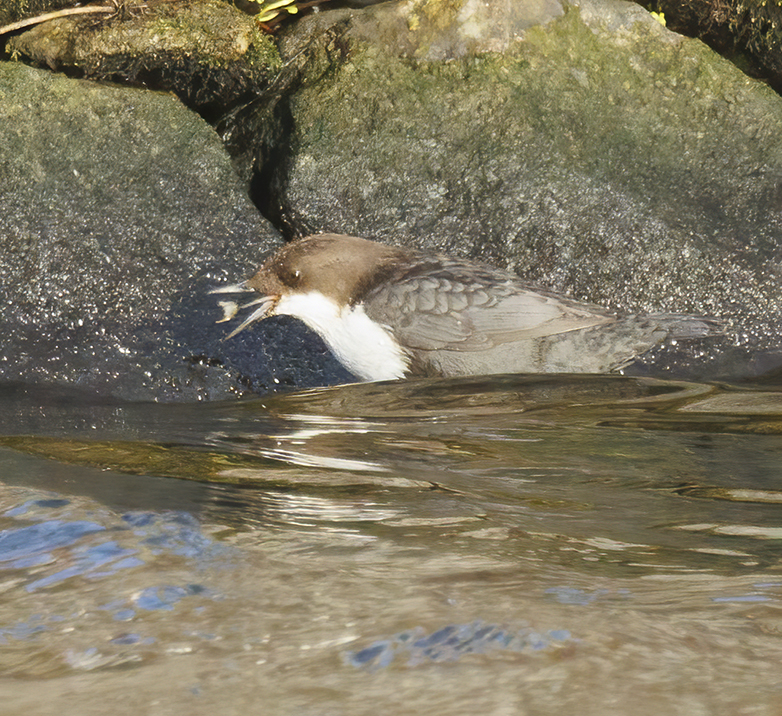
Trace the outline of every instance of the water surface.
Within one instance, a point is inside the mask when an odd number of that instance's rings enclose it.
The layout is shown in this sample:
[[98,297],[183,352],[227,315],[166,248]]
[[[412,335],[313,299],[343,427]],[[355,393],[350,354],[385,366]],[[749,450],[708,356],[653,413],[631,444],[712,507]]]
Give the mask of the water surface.
[[778,714],[782,696],[781,468],[782,392],[759,388],[737,388],[620,378],[503,376],[487,379],[359,385],[232,403],[179,406],[94,403],[79,397],[8,389],[0,397],[0,676],[5,714],[126,713],[410,714],[425,710],[453,714]]

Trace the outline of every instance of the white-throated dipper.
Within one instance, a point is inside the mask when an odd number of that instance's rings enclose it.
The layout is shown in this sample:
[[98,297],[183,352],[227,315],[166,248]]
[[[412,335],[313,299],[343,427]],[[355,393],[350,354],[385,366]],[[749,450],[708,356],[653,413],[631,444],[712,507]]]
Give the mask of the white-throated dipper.
[[352,236],[324,234],[311,236],[285,245],[264,262],[256,274],[242,285],[217,289],[217,293],[255,290],[261,296],[243,307],[258,306],[229,337],[256,321],[274,315],[294,315],[320,335],[343,365],[360,379],[368,381],[394,379],[415,375],[457,376],[503,373],[604,373],[617,370],[665,339],[693,338],[713,333],[714,321],[693,316],[667,314],[621,315],[535,287],[513,274],[477,262],[383,244]]

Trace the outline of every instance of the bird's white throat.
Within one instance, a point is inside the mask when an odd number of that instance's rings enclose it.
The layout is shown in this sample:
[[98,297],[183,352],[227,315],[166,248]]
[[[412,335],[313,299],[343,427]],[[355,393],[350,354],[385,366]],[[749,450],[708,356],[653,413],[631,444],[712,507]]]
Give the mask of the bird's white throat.
[[279,315],[290,315],[298,318],[320,335],[343,365],[356,376],[365,381],[391,380],[403,377],[408,369],[408,357],[389,330],[367,316],[362,306],[340,306],[320,292],[315,291],[307,293],[294,293],[283,295],[273,311]]

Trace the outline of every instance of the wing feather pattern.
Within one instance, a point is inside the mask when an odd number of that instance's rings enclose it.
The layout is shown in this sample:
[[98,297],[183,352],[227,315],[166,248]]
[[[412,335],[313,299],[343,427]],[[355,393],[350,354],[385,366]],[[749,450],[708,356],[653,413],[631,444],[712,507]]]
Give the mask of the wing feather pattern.
[[443,263],[425,262],[408,271],[397,280],[386,282],[365,297],[366,311],[371,318],[390,327],[400,342],[412,349],[462,351],[487,350],[509,342],[534,339],[592,327],[612,322],[617,319],[611,312],[563,298],[532,287],[507,273],[486,267],[477,272],[474,264],[451,259]]

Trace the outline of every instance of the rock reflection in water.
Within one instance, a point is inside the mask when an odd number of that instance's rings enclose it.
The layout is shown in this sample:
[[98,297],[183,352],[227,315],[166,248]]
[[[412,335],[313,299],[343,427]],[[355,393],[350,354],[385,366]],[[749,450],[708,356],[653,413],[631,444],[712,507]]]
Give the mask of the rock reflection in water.
[[403,655],[409,665],[415,665],[425,660],[438,661],[453,661],[467,654],[482,654],[496,650],[505,650],[519,652],[534,652],[570,641],[570,632],[555,629],[543,635],[527,627],[512,632],[500,626],[477,622],[470,624],[446,626],[428,635],[420,628],[397,634],[392,638],[379,641],[355,652],[348,652],[346,656],[347,662],[354,667],[372,671],[389,666],[396,656]]

